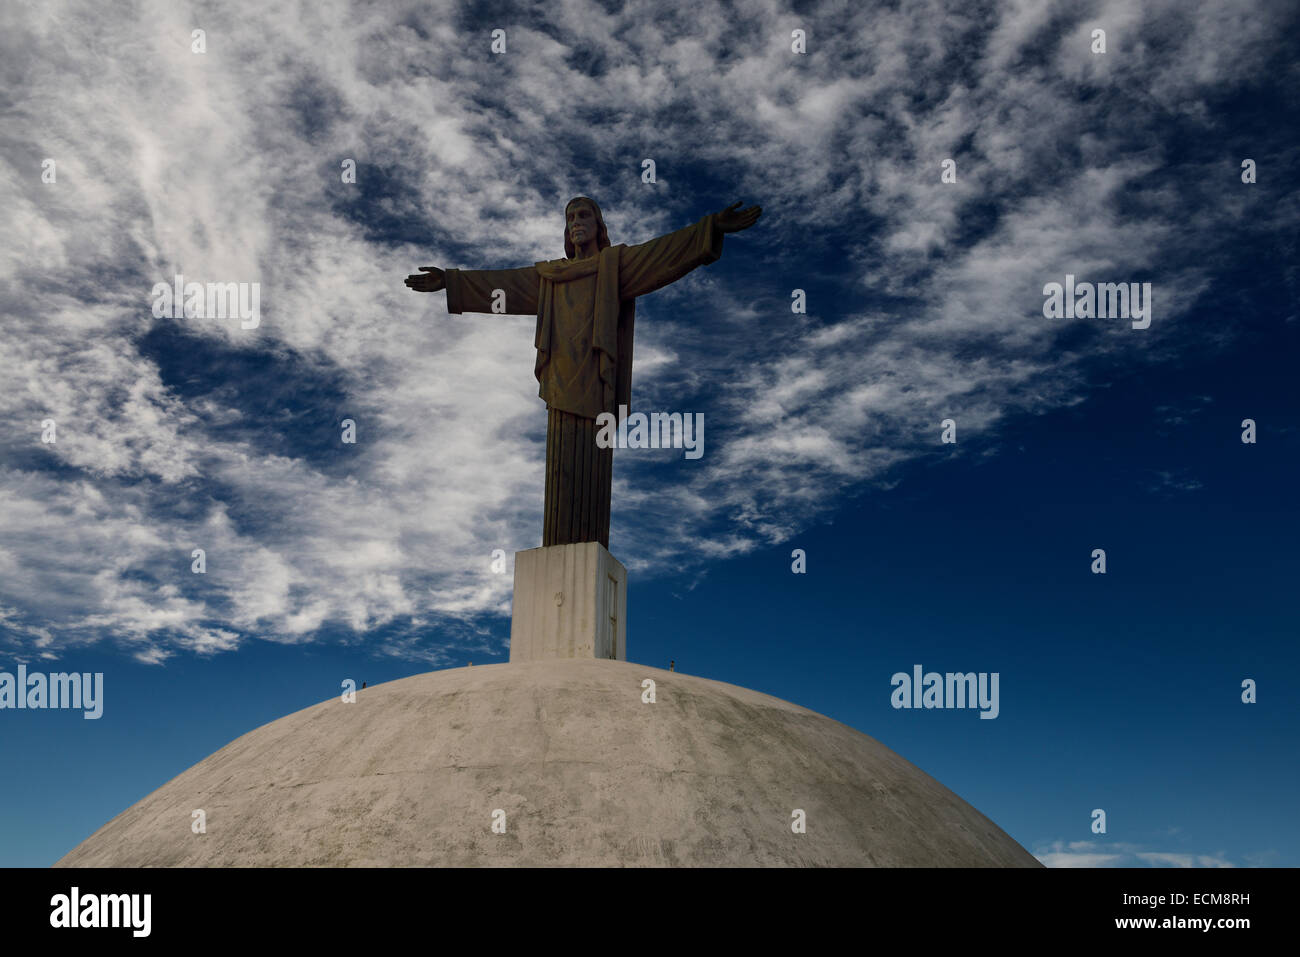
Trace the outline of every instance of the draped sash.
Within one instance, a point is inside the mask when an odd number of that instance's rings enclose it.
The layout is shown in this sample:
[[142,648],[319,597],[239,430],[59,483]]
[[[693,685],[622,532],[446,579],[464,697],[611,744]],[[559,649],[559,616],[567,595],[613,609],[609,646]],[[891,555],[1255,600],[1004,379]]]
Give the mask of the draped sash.
[[[537,351],[535,373],[540,385],[539,394],[548,406],[588,418],[594,419],[602,412],[617,413],[619,404],[630,405],[630,381],[635,300],[622,301],[619,297],[619,270],[620,254],[625,245],[608,246],[595,256],[579,260],[556,260],[536,263],[535,267],[540,278],[535,346]],[[569,396],[552,394],[546,371],[557,335],[556,284],[584,278],[593,274],[597,276],[593,310],[592,351],[596,353],[603,400],[601,408],[587,408]]]

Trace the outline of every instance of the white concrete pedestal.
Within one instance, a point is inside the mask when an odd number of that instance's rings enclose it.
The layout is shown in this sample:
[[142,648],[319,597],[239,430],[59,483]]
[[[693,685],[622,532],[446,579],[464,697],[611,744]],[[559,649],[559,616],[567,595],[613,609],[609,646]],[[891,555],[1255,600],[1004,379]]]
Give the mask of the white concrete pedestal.
[[509,662],[564,658],[597,658],[626,660],[626,604],[627,574],[625,568],[598,541],[536,548],[516,553]]

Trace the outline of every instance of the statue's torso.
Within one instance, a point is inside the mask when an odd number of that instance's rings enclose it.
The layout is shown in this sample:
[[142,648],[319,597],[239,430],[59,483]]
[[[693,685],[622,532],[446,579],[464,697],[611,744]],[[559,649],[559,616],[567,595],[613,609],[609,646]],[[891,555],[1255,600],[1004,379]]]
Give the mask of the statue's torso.
[[593,349],[594,307],[597,275],[592,275],[556,284],[552,302],[555,309],[551,357],[545,373],[550,379],[550,393],[553,403],[569,408],[599,409],[603,403],[603,387],[600,377],[599,355]]

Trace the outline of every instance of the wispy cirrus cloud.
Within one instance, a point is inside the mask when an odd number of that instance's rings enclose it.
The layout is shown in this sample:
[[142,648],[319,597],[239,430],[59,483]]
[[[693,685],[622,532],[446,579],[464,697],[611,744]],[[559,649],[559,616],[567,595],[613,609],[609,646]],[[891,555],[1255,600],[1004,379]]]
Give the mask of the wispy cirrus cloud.
[[1154,851],[1141,845],[1119,842],[1057,841],[1034,849],[1034,856],[1047,867],[1071,868],[1127,867],[1228,868],[1243,866],[1228,860],[1223,851],[1211,854]]
[[[706,412],[706,455],[697,466],[670,455],[617,457],[614,549],[640,572],[722,559],[782,540],[830,510],[845,491],[900,481],[905,464],[935,453],[939,420],[955,417],[964,440],[993,444],[1009,420],[1082,400],[1090,386],[1090,362],[1166,359],[1187,345],[1177,320],[1208,288],[1243,222],[1263,236],[1295,230],[1296,199],[1264,208],[1219,157],[1188,146],[1216,134],[1216,99],[1277,51],[1284,13],[1252,5],[1004,4],[968,14],[931,4],[795,12],[763,0],[724,8],[672,3],[615,13],[585,2],[537,5],[500,24],[473,22],[451,5],[322,3],[290,12],[261,4],[141,4],[126,11],[73,1],[9,10],[2,38],[7,93],[0,171],[12,228],[0,240],[2,335],[0,410],[0,625],[17,654],[40,654],[110,638],[143,661],[229,650],[248,640],[372,639],[382,651],[439,662],[455,647],[488,647],[487,622],[508,608],[510,577],[490,572],[491,552],[538,544],[545,414],[532,379],[532,324],[526,317],[446,317],[441,296],[415,297],[400,280],[418,264],[498,268],[558,256],[563,201],[581,192],[601,200],[615,242],[639,242],[743,196],[768,210],[758,229],[727,240],[723,260],[638,304],[637,406]],[[1140,342],[1122,324],[1060,324],[1043,319],[1041,286],[1066,274],[1156,283],[1158,317]],[[260,282],[263,322],[153,319],[149,289],[179,272],[194,280]],[[1107,25],[1112,53],[1100,59],[1088,50],[1091,24]],[[794,287],[810,291],[808,316],[789,313]],[[507,29],[508,54],[491,55],[489,30]],[[808,31],[810,55],[789,52],[794,27]],[[358,422],[357,446],[338,441],[342,418]],[[939,183],[942,159],[957,159],[957,183]],[[641,183],[644,157],[657,160],[659,183]],[[192,549],[206,550],[207,574],[190,573]],[[358,183],[340,182],[344,158],[357,160]],[[192,29],[206,30],[207,53],[191,53]],[[40,181],[43,159],[57,161],[57,183]],[[56,444],[39,441],[45,419],[58,423]]]

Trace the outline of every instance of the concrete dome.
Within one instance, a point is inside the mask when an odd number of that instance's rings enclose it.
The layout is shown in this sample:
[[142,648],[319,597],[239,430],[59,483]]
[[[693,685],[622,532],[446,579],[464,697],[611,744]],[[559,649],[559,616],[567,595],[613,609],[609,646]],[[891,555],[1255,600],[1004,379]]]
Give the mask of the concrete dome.
[[[1038,862],[996,825],[945,787],[873,739],[824,716],[765,694],[702,678],[612,660],[555,660],[463,668],[424,674],[361,690],[352,705],[335,698],[255,729],[221,749],[119,815],[63,858],[58,866],[715,865],[1038,866]],[[191,812],[206,811],[206,834],[191,833]],[[643,679],[656,681],[656,703],[642,703]],[[806,812],[806,833],[791,832],[793,810]],[[505,811],[506,833],[492,831],[493,811]]]

